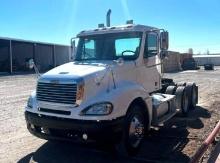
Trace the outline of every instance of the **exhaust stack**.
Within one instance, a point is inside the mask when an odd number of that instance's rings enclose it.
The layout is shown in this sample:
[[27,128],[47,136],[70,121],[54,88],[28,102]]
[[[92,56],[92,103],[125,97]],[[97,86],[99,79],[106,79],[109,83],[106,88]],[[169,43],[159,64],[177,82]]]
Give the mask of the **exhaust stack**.
[[106,15],[106,26],[109,27],[110,27],[110,21],[111,9],[109,9]]

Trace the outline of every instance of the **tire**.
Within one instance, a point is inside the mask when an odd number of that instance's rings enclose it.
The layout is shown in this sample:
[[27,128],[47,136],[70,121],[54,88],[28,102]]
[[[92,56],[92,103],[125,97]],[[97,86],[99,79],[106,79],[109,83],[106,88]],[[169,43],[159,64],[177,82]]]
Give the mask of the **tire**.
[[176,107],[181,110],[183,116],[187,116],[189,110],[189,106],[187,92],[186,88],[183,86],[178,86],[175,93],[176,97]]
[[198,101],[198,90],[196,84],[192,82],[188,82],[187,84],[186,82],[186,87],[188,90],[187,94],[188,94],[189,105],[189,109],[195,109],[196,105]]
[[177,88],[179,86],[185,86],[186,84],[186,82],[177,82],[176,84]]
[[123,132],[122,138],[120,142],[115,146],[117,151],[120,155],[129,156],[133,156],[137,154],[143,141],[146,130],[148,130],[147,125],[147,120],[148,118],[146,113],[145,113],[143,108],[136,104],[132,105],[131,105],[126,115]]
[[176,90],[176,86],[168,86],[166,89],[165,94],[168,94],[173,95],[174,94]]

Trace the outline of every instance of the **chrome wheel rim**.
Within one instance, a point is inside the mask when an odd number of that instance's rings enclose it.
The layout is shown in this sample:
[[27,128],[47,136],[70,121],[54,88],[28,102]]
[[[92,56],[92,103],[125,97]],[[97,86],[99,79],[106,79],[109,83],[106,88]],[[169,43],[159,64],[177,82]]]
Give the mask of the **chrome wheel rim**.
[[139,145],[141,140],[143,139],[144,135],[144,126],[143,122],[140,117],[138,117],[137,115],[133,117],[130,123],[129,130],[129,141],[131,146],[135,148],[139,146],[137,145]]

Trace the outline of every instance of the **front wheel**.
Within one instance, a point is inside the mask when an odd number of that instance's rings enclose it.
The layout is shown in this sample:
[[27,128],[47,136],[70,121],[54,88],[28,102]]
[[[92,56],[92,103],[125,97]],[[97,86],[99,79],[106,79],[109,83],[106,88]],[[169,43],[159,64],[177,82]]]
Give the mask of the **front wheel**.
[[123,155],[127,155],[131,156],[136,155],[141,145],[141,143],[144,137],[145,133],[147,129],[147,115],[144,110],[144,109],[137,105],[132,105],[129,109],[128,114],[127,112],[124,125],[124,129],[122,139],[120,143],[116,145],[117,152]]

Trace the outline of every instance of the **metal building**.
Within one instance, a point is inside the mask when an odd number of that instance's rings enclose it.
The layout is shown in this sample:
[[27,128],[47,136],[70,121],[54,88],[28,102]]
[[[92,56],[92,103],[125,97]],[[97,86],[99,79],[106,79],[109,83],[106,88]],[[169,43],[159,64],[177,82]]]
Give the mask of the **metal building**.
[[196,60],[194,61],[197,61],[199,66],[203,66],[205,64],[214,64],[216,66],[220,66],[220,54],[215,54],[217,55],[195,55],[192,57]]
[[7,38],[0,37],[0,72],[10,72],[8,73],[19,72],[30,71],[27,66],[27,62],[28,60],[33,58],[36,64],[40,71],[45,71],[62,64],[70,61],[71,59],[71,55],[70,46],[55,44],[47,43],[32,41],[23,40]]

